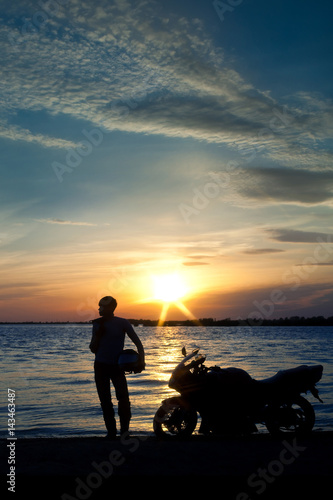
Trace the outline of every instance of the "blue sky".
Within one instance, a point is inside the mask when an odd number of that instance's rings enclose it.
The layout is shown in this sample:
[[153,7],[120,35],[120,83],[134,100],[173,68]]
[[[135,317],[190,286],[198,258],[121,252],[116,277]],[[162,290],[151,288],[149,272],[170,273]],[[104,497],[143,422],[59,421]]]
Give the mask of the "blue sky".
[[[156,317],[160,305],[143,301],[150,296],[151,273],[181,272],[193,292],[187,298],[187,307],[198,317],[256,316],[263,317],[330,315],[332,300],[333,239],[332,220],[333,175],[332,166],[332,8],[330,3],[240,0],[227,2],[179,1],[112,1],[40,0],[1,4],[2,92],[0,125],[1,163],[1,320],[89,320],[100,294],[117,294],[120,313],[131,317]],[[180,317],[179,309],[170,307],[170,317]]]

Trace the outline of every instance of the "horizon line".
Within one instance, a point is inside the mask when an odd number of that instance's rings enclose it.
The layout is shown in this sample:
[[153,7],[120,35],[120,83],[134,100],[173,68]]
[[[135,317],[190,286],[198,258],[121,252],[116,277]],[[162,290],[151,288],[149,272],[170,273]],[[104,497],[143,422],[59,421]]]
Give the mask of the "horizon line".
[[[184,320],[164,320],[163,325],[159,325],[159,319],[142,319],[128,318],[128,321],[135,326],[261,326],[272,326],[280,324],[282,325],[286,323],[303,326],[311,326],[310,323],[326,323],[326,326],[333,326],[333,316],[324,317],[323,315],[307,317],[295,315],[290,317],[270,318],[240,318],[236,319],[228,318],[218,319],[210,317],[204,318],[200,318],[197,320],[188,319]],[[0,325],[21,324],[66,324],[91,325],[93,320],[83,321],[73,321],[68,320],[64,321],[0,321]]]

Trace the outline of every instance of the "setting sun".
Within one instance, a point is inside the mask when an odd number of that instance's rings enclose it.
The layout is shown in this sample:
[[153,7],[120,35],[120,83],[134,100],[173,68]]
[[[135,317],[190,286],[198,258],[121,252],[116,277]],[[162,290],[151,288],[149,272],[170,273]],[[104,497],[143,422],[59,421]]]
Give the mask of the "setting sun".
[[178,301],[181,298],[186,294],[188,290],[184,282],[181,277],[177,274],[164,274],[166,275],[153,276],[154,286],[154,299],[169,303]]
[[173,305],[179,309],[185,316],[194,321],[197,321],[195,317],[184,304],[182,300],[185,296],[189,294],[190,290],[183,277],[176,273],[166,274],[152,276],[153,284],[153,296],[151,300],[156,301],[160,301],[163,303],[158,325],[163,325],[171,305]]

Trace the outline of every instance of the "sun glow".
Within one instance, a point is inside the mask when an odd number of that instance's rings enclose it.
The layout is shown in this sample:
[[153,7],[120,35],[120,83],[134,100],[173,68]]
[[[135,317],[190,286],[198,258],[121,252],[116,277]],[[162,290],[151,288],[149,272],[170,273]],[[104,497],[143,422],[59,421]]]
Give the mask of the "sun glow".
[[154,300],[160,300],[166,303],[175,302],[185,296],[188,291],[188,289],[184,282],[178,274],[167,274],[165,275],[157,276],[153,276],[154,288]]
[[191,291],[182,277],[178,274],[174,273],[175,274],[170,274],[156,275],[152,277],[154,285],[154,291],[153,300],[162,302],[163,304],[159,319],[159,325],[163,325],[164,322],[171,304],[175,305],[185,316],[194,321],[197,321],[195,317],[184,304],[180,299],[183,299]]
[[192,296],[194,292],[191,287],[182,274],[175,272],[150,275],[151,294],[147,297],[139,300],[137,303],[161,303],[162,307],[159,318],[158,325],[163,326],[170,308],[171,307],[175,307],[185,315],[189,319],[199,324],[199,322],[190,310],[185,306],[184,301]]

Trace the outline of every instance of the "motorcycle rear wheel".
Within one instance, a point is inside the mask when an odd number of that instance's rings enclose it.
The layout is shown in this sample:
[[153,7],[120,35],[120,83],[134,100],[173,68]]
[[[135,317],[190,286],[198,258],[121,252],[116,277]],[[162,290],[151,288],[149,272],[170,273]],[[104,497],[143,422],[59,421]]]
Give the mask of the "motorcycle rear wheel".
[[189,437],[195,429],[197,424],[197,414],[196,410],[186,407],[180,403],[176,404],[174,403],[169,405],[167,404],[162,405],[157,411],[154,417],[153,427],[155,435],[159,438],[180,438]]
[[315,412],[310,402],[302,396],[297,396],[290,400],[279,405],[270,405],[267,409],[267,413],[268,415],[265,424],[270,434],[275,436],[290,435],[302,435],[310,433],[315,423]]

